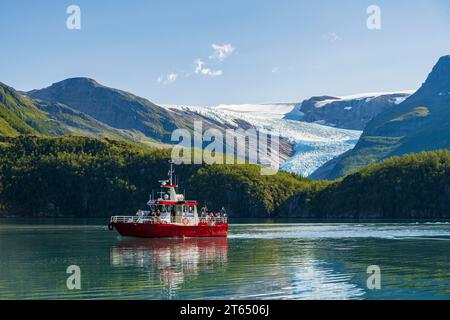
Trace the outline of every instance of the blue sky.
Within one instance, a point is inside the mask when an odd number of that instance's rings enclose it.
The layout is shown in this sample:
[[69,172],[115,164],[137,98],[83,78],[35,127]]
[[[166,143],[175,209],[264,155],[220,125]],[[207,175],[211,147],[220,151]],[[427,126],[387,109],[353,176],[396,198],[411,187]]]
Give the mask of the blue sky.
[[[450,53],[450,3],[446,0],[423,0],[371,1],[357,0],[325,1],[277,0],[232,0],[220,1],[204,0],[80,1],[48,1],[0,0],[0,81],[21,90],[41,88],[69,77],[82,76],[94,78],[100,83],[129,91],[158,103],[209,105],[224,103],[260,103],[297,101],[315,95],[348,95],[356,93],[414,89],[419,87],[439,57]],[[66,7],[76,3],[81,9],[81,30],[66,29]],[[377,4],[381,10],[381,30],[369,30],[366,26],[367,6]],[[203,63],[196,73],[196,63],[199,58]]]

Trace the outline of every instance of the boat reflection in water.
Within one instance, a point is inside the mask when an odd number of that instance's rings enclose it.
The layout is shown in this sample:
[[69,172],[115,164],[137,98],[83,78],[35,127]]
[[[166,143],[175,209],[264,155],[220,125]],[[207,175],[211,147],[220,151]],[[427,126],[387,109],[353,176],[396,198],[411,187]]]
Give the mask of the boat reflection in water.
[[227,238],[187,238],[183,239],[179,238],[169,239],[133,239],[129,238],[121,241],[111,248],[111,265],[119,267],[132,267],[146,270],[149,274],[150,281],[159,283],[166,292],[167,297],[173,297],[180,286],[188,280],[193,280],[199,277],[202,273],[213,272],[217,273],[224,269],[227,263],[228,247],[228,242]]

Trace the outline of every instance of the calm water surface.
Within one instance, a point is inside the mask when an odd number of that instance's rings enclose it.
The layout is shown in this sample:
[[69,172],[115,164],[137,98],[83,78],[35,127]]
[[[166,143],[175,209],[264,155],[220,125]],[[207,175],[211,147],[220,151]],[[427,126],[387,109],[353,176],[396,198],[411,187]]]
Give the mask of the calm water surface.
[[[450,299],[450,223],[358,224],[231,224],[228,239],[210,239],[148,240],[123,238],[114,232],[108,232],[106,225],[71,223],[16,223],[0,220],[0,299],[219,299]],[[382,289],[373,291],[366,288],[368,265],[377,265],[381,268]],[[81,290],[71,292],[66,286],[68,265],[78,265],[81,269]]]

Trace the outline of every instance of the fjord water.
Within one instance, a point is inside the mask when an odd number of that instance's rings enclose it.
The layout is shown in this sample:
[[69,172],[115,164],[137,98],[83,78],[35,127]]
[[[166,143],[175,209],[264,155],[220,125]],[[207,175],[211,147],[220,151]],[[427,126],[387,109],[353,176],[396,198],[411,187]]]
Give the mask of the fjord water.
[[[431,223],[373,224],[369,223],[231,224],[228,239],[137,239],[123,238],[98,223],[11,222],[2,220],[0,224],[0,299],[450,299],[450,223]],[[81,272],[81,290],[67,290],[66,281],[69,276],[66,272],[69,265],[79,265]],[[375,264],[381,268],[381,290],[367,289],[367,267]]]

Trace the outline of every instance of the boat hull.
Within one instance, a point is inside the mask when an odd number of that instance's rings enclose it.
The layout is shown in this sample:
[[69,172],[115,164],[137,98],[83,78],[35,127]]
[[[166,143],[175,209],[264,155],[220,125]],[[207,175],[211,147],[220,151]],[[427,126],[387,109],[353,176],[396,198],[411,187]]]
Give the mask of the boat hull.
[[224,223],[217,223],[213,226],[205,224],[206,225],[188,226],[173,224],[156,224],[134,223],[112,223],[112,226],[118,231],[120,235],[128,237],[153,238],[171,238],[194,237],[226,237],[228,230],[228,224]]

